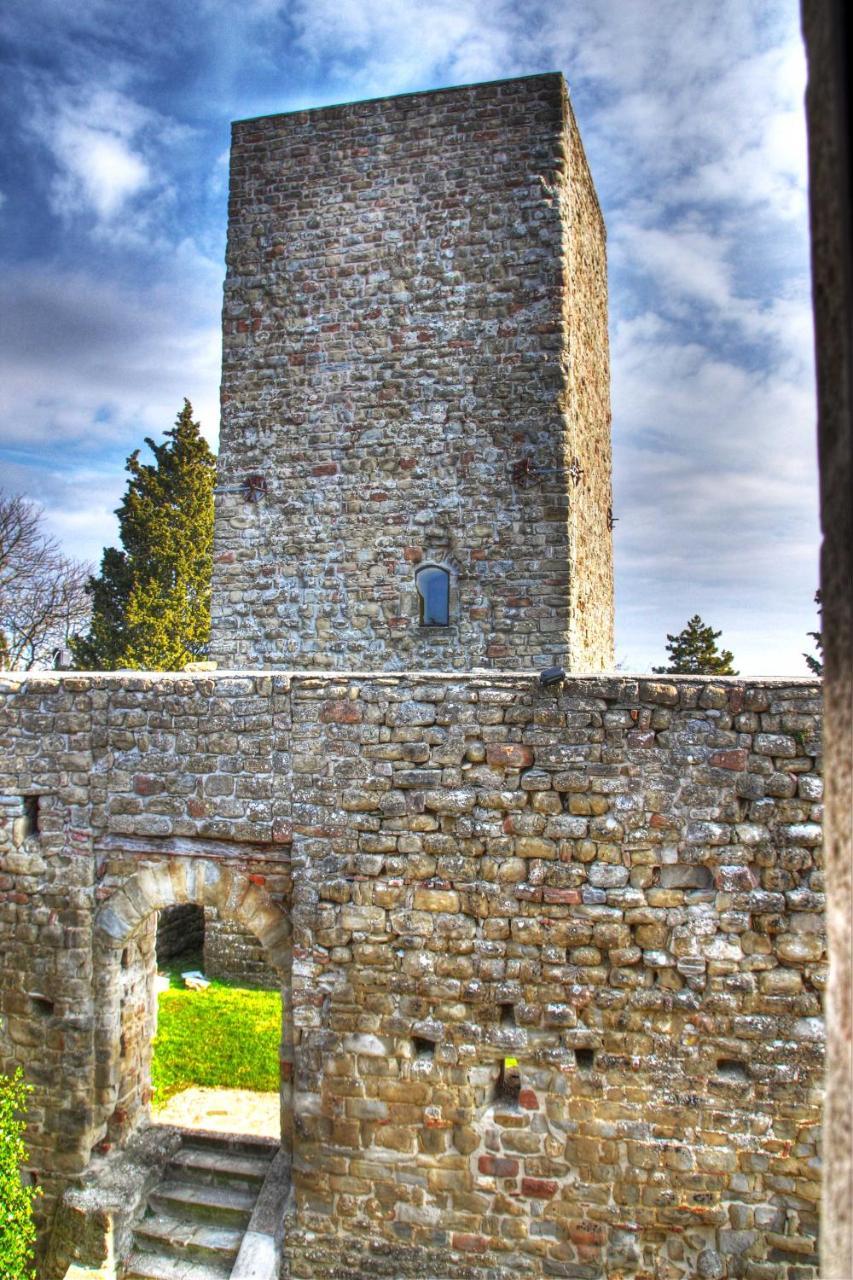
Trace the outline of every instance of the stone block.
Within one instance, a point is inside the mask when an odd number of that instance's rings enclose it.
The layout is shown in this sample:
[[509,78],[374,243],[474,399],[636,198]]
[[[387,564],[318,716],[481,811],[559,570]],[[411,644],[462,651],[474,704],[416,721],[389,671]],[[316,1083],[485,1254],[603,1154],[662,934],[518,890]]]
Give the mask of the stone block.
[[416,890],[413,901],[414,909],[418,911],[435,912],[455,912],[459,911],[460,901],[459,894],[455,891],[438,890],[422,888]]
[[521,1194],[532,1199],[551,1199],[557,1194],[558,1184],[555,1180],[530,1177],[523,1177],[521,1183]]
[[486,746],[486,759],[488,764],[493,767],[508,768],[527,768],[534,763],[534,753],[533,748],[521,744],[509,743],[491,743]]
[[478,1160],[478,1168],[480,1173],[489,1176],[500,1178],[514,1178],[518,1176],[520,1165],[518,1159],[514,1158],[500,1157],[492,1155],[481,1155]]

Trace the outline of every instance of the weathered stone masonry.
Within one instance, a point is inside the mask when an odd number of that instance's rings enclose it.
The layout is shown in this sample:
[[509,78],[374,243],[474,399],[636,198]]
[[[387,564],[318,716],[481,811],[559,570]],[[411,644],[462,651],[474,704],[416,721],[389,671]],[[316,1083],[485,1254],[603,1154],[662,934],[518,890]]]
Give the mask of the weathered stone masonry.
[[[642,1280],[815,1280],[824,960],[818,685],[808,681],[575,676],[549,689],[524,670],[552,663],[596,672],[612,659],[612,604],[604,229],[561,76],[543,76],[250,121],[234,126],[212,648],[218,661],[306,668],[193,675],[39,675],[2,678],[0,712],[0,1071],[23,1065],[35,1089],[29,1136],[46,1240],[60,1192],[147,1122],[157,913],[183,903],[215,913],[230,937],[254,935],[282,987],[281,1146],[293,1163],[285,1264],[291,1280],[385,1276]],[[415,574],[429,564],[448,573],[448,625],[421,625]],[[96,1239],[65,1213],[39,1271],[50,1280]]]
[[[559,661],[573,671],[598,671],[613,663],[609,379],[604,225],[561,74],[544,75],[237,122],[233,129],[223,349],[222,418],[216,522],[212,654],[224,666],[471,670],[486,667],[527,669]],[[415,571],[432,563],[450,573],[451,609],[447,627],[420,626]]]
[[[524,675],[252,675],[4,678],[2,924],[2,1071],[22,1062],[36,1087],[30,1142],[49,1210],[63,1182],[83,1170],[93,1144],[119,1139],[145,1116],[146,1034],[143,958],[152,907],[186,900],[214,906],[260,935],[283,977],[283,1143],[292,1147],[295,1196],[286,1245],[292,1277],[363,1275],[635,1277],[742,1276],[754,1280],[814,1278],[823,964],[818,685],[808,682],[573,677],[556,695]],[[38,796],[37,833],[26,824],[23,796]]]

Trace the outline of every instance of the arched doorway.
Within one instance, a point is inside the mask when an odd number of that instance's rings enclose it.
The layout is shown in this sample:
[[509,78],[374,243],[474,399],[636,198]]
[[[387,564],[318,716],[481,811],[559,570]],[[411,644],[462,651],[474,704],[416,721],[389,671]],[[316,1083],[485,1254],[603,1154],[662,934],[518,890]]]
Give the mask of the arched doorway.
[[94,1144],[106,1139],[120,1145],[149,1118],[151,1047],[156,1018],[156,922],[159,911],[184,903],[210,908],[258,938],[268,964],[279,975],[281,991],[280,1089],[281,1147],[288,1155],[292,1149],[292,1079],[293,1041],[291,991],[291,924],[286,904],[276,901],[244,871],[210,858],[173,855],[148,862],[118,886],[99,911],[95,920],[94,969],[96,1004],[95,1040],[97,1061]]

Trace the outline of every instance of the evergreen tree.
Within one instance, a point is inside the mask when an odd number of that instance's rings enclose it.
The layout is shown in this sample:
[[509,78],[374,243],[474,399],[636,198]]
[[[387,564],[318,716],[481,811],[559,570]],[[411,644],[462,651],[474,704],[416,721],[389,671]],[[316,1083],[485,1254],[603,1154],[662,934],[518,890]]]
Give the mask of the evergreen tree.
[[[813,641],[817,652],[817,656],[803,653],[808,668],[815,676],[822,676],[823,672],[822,616],[821,615],[821,630],[813,631],[807,633]],[[818,614],[822,615],[822,603],[821,593],[819,589],[815,594],[814,601],[818,608]]]
[[122,503],[117,511],[122,549],[106,548],[99,577],[89,579],[88,590],[92,600],[92,617],[89,634],[73,643],[74,662],[83,669],[104,670],[128,667],[155,670],[181,670],[187,662],[203,655],[209,637],[215,459],[192,417],[192,406],[187,402],[161,445],[146,437],[145,443],[154,455],[154,464],[140,463],[138,449],[129,457],[126,468],[130,476]]
[[678,635],[667,634],[667,650],[670,655],[669,665],[665,667],[654,667],[652,671],[662,674],[697,674],[738,675],[737,671],[733,669],[733,653],[727,650],[718,651],[716,642],[722,633],[704,624],[699,615],[694,615]]

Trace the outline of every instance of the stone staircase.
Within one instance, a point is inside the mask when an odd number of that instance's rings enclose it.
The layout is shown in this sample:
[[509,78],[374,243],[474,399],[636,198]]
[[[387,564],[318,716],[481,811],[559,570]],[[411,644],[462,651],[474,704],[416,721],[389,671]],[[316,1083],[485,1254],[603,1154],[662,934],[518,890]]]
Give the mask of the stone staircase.
[[273,1140],[184,1131],[181,1144],[164,1170],[164,1177],[149,1194],[145,1215],[135,1228],[132,1251],[122,1271],[123,1280],[229,1280],[261,1190],[279,1145]]

